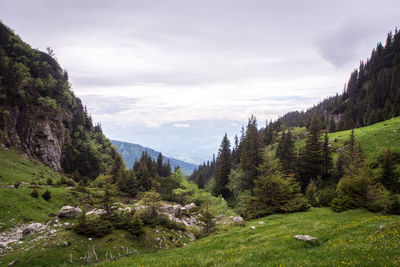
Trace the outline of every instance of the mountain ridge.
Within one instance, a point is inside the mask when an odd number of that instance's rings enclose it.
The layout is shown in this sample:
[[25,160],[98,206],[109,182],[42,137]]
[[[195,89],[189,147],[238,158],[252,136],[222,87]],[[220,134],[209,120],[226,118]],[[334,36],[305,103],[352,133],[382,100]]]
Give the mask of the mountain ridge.
[[[158,155],[160,152],[148,147],[145,147],[141,145],[122,141],[115,140],[111,140],[111,143],[116,146],[118,151],[121,155],[126,163],[127,167],[131,168],[136,160],[139,160],[143,152],[147,152],[153,159],[157,159]],[[190,175],[197,166],[198,165],[190,163],[171,157],[162,156],[165,163],[169,160],[172,168],[179,166],[182,171],[187,175]]]

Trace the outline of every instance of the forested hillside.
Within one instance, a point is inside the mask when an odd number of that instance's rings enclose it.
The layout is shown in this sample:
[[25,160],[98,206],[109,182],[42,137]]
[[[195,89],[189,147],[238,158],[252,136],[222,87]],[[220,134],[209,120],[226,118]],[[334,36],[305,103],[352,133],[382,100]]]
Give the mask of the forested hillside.
[[309,126],[313,115],[318,114],[321,120],[321,126],[331,132],[346,130],[369,125],[398,116],[400,115],[400,32],[396,29],[394,34],[389,31],[385,44],[379,43],[372,51],[370,58],[365,61],[361,61],[359,68],[352,73],[342,93],[329,97],[306,111],[298,111],[290,112],[282,116],[278,121],[287,126]]
[[[122,156],[127,166],[130,168],[134,165],[135,161],[139,160],[144,152],[147,152],[155,161],[160,153],[150,148],[144,147],[140,145],[124,142],[113,140],[111,140],[112,144],[118,148],[118,151]],[[170,158],[163,156],[164,163],[169,162],[172,168],[176,168],[179,167],[186,175],[190,175],[196,167],[196,165],[179,160],[174,158]]]
[[75,97],[68,81],[68,73],[60,67],[51,48],[45,53],[35,50],[25,43],[8,27],[0,22],[0,144],[5,147],[15,147],[21,152],[39,160],[57,171],[62,171],[70,175],[77,181],[85,181],[96,178],[100,173],[104,173],[112,166],[116,153],[108,139],[103,135],[100,125],[93,126],[92,120],[86,109],[82,104],[79,98]]

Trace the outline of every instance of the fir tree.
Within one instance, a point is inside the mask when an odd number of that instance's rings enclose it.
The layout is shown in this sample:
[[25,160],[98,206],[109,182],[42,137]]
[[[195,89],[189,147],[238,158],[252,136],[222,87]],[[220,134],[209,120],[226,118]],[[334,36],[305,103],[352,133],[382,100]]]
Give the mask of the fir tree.
[[329,144],[328,134],[326,131],[324,135],[323,147],[322,151],[323,157],[324,163],[323,161],[324,171],[324,175],[323,175],[325,180],[328,179],[331,174],[333,166],[332,157],[332,151],[330,143]]
[[288,175],[289,174],[294,174],[295,170],[296,152],[295,154],[294,140],[290,131],[290,129],[287,133],[283,132],[280,141],[279,141],[276,153],[276,157],[280,160],[281,168],[284,174]]
[[303,191],[309,183],[312,178],[317,181],[323,176],[324,172],[324,160],[320,140],[320,120],[318,115],[315,115],[312,120],[310,126],[308,135],[306,140],[306,144],[304,150],[302,151],[299,163],[299,175],[298,179],[300,180]]
[[225,134],[221,143],[218,155],[216,162],[215,177],[214,175],[215,182],[214,195],[221,195],[225,198],[229,197],[229,190],[227,186],[229,179],[228,179],[232,165],[231,153],[230,148],[230,143],[228,139],[227,134]]

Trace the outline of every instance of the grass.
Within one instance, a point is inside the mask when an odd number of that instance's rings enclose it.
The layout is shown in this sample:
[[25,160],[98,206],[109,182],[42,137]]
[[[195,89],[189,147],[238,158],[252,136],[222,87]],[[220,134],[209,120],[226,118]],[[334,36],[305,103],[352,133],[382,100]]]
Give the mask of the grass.
[[[365,127],[354,129],[354,131],[356,142],[360,142],[363,151],[368,159],[374,161],[381,155],[389,148],[393,151],[400,152],[400,116],[392,119]],[[345,131],[334,133],[329,134],[329,139],[332,140],[338,140],[333,143],[333,148],[336,149],[344,146],[344,143],[349,140],[350,130]]]
[[[282,215],[274,215],[248,222],[246,227],[237,227],[200,240],[183,247],[154,253],[143,253],[116,261],[100,264],[100,266],[347,266],[389,266],[400,265],[400,217],[379,215],[362,210],[352,210],[337,214],[326,208],[314,208],[306,212]],[[293,235],[306,234],[318,237],[318,241],[313,243],[296,240]],[[255,231],[249,228],[254,225]],[[265,223],[260,225],[261,221]]]
[[12,150],[7,150],[0,148],[0,183],[4,185],[5,184],[12,184],[16,182],[24,182],[29,183],[33,181],[39,184],[39,181],[46,182],[49,177],[54,182],[60,178],[60,175],[42,163],[32,159],[23,156]]
[[[354,129],[355,138],[356,142],[361,144],[361,147],[368,160],[372,161],[376,161],[380,155],[382,155],[389,147],[394,152],[400,152],[400,116],[392,119],[361,128]],[[337,132],[328,134],[334,152],[343,148],[348,140],[351,132],[351,130]],[[296,149],[298,150],[305,145],[305,139],[301,139],[295,143]],[[334,158],[337,158],[338,154],[334,153]],[[299,131],[299,129],[295,127],[294,131]]]

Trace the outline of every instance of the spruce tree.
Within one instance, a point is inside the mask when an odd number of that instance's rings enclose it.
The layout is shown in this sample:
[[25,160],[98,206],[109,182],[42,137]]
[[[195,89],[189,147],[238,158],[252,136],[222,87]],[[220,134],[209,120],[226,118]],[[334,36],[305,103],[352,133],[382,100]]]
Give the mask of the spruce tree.
[[163,167],[163,157],[161,153],[159,153],[157,159],[157,172],[159,176],[164,176]]
[[240,161],[240,165],[241,169],[245,172],[245,177],[243,182],[244,190],[251,189],[254,185],[254,180],[258,177],[257,167],[262,161],[261,157],[261,153],[260,153],[262,145],[261,141],[259,137],[256,118],[253,115],[249,120],[241,149]]
[[329,142],[328,134],[329,133],[325,132],[324,137],[322,153],[323,153],[323,158],[324,162],[323,163],[324,169],[324,173],[323,177],[325,180],[329,178],[331,174],[333,167],[332,155],[332,151],[331,146]]
[[231,152],[230,147],[230,143],[228,139],[227,134],[225,134],[221,143],[218,155],[216,162],[215,177],[214,175],[215,183],[214,193],[216,196],[221,195],[225,198],[229,198],[229,190],[227,186],[229,179],[228,179],[232,165]]
[[299,169],[298,178],[304,191],[311,179],[318,181],[324,174],[324,160],[321,146],[320,137],[320,120],[318,115],[313,116],[313,117],[310,125],[305,147],[302,152],[299,163]]
[[279,141],[276,153],[276,157],[280,160],[281,170],[282,170],[284,174],[288,175],[289,174],[294,174],[295,170],[296,152],[295,154],[294,140],[292,136],[290,129],[287,133],[283,132],[280,141]]

